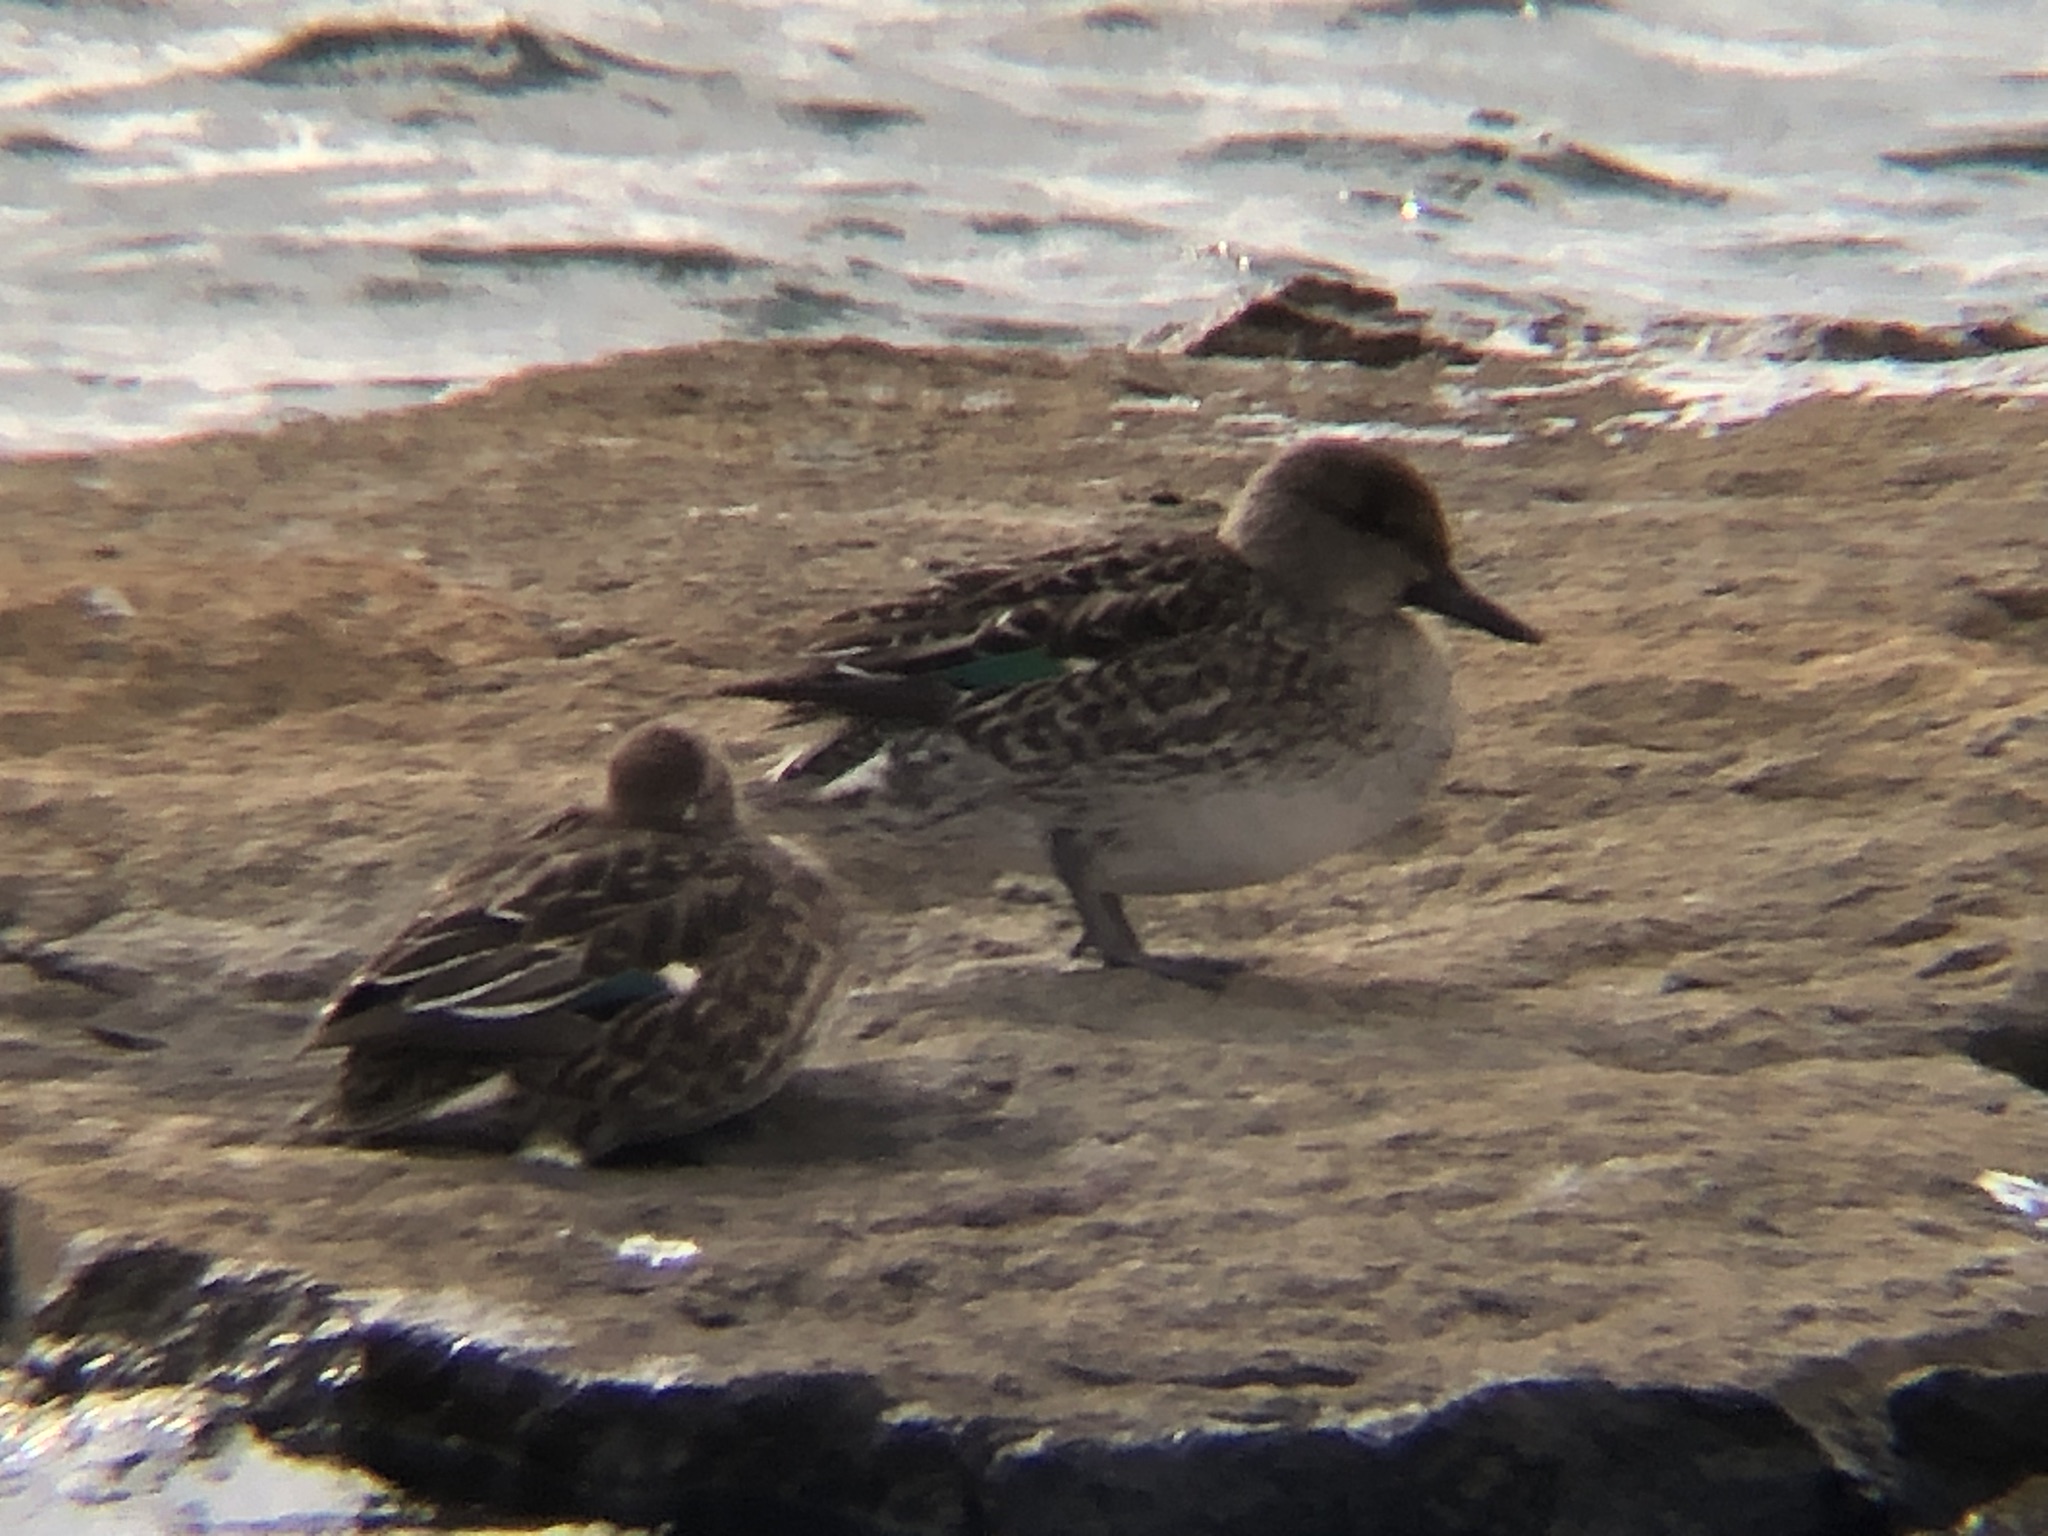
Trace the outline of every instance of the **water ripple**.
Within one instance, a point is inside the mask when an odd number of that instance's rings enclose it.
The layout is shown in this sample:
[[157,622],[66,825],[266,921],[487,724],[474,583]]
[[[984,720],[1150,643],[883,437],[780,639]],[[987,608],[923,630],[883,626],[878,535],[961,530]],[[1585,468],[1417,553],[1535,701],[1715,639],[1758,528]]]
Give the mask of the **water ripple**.
[[1119,3],[1036,9],[1004,0],[817,0],[787,8],[745,0],[536,0],[510,20],[492,0],[157,0],[0,13],[0,357],[0,449],[142,436],[274,412],[279,389],[311,385],[349,401],[389,380],[477,380],[501,370],[714,336],[853,332],[900,340],[1070,345],[1186,330],[1304,270],[1363,276],[1466,340],[1540,350],[1565,333],[1671,339],[1676,316],[1738,326],[1804,316],[1931,327],[2039,319],[2048,287],[2040,44],[2027,7],[1919,0],[1519,3],[1514,0],[1290,0],[1254,10]]

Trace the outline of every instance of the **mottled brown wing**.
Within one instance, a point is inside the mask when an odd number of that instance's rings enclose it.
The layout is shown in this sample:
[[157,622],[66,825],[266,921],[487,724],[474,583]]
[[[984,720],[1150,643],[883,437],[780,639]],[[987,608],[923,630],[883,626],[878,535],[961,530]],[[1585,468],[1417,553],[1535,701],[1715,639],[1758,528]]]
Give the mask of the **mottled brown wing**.
[[[1195,765],[1206,771],[1222,770],[1285,744],[1277,734],[1356,734],[1371,706],[1318,631],[1266,612],[1254,612],[1223,628],[1166,639],[1137,654],[1119,657],[972,702],[956,713],[952,727],[974,747],[1026,777],[1057,779],[1077,768],[1121,762],[1137,777],[1168,777]],[[1287,711],[1276,717],[1268,701],[1304,697],[1330,699],[1331,711]]]
[[1199,535],[1135,544],[1105,543],[1053,551],[1022,564],[956,573],[905,599],[844,612],[826,622],[808,652],[868,669],[896,673],[944,672],[982,658],[1035,649],[1055,658],[1098,659],[1215,621],[1218,610],[1240,603],[1248,573],[1211,535]]
[[769,844],[758,848],[764,879],[744,931],[734,934],[688,996],[670,1007],[626,1011],[606,1025],[602,1046],[568,1063],[552,1085],[557,1094],[601,1107],[600,1126],[580,1135],[587,1154],[595,1156],[646,1133],[666,1136],[717,1120],[765,1097],[791,1070],[814,1038],[822,1007],[844,968],[845,913],[834,891],[816,869]]
[[558,822],[540,830],[519,847],[464,872],[355,977],[323,1013],[307,1046],[330,1047],[404,1038],[428,1049],[510,1055],[573,1048],[561,1031],[564,1010],[598,1016],[608,1009],[660,991],[664,966],[695,963],[743,919],[751,878],[745,866],[707,855],[689,839]]

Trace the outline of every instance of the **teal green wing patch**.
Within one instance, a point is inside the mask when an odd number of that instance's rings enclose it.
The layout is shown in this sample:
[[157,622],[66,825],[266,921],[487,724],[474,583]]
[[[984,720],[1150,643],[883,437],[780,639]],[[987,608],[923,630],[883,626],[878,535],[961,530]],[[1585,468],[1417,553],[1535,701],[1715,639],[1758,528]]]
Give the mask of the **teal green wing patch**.
[[1267,599],[1254,573],[1210,534],[1059,551],[1010,569],[987,568],[958,574],[904,600],[848,612],[831,621],[809,653],[815,660],[801,671],[723,685],[718,692],[785,703],[796,722],[828,715],[926,725],[946,724],[965,700],[999,699],[1091,671],[1098,666],[1235,624]]
[[1043,646],[1023,650],[979,655],[946,668],[941,675],[954,686],[970,691],[1005,689],[1062,675],[1067,669],[1066,663]]

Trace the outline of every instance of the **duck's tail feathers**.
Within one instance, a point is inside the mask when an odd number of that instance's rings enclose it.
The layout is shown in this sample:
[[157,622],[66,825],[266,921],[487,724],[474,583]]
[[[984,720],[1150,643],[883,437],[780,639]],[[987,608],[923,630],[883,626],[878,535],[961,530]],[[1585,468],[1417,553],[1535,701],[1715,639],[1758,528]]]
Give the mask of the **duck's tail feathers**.
[[909,676],[864,670],[844,662],[808,671],[729,684],[717,689],[720,695],[760,699],[789,705],[794,716],[807,719],[834,713],[857,720],[884,721],[896,724],[936,726],[950,718],[963,697],[963,691],[940,675],[926,674]]
[[837,782],[887,752],[891,733],[886,723],[868,720],[848,721],[826,738],[796,749],[779,762],[767,775],[769,785],[795,787],[811,793]]

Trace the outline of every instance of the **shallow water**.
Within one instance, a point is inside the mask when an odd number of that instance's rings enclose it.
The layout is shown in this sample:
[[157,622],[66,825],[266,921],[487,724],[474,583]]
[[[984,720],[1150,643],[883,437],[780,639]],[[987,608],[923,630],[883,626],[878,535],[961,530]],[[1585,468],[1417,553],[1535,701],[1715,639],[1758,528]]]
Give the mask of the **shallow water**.
[[[1501,341],[1561,312],[1632,332],[1662,315],[1867,315],[1935,323],[1988,312],[2039,316],[2048,287],[2048,6],[2023,0],[1832,0],[1802,5],[1627,0],[1616,6],[1460,4],[1221,7],[983,3],[540,0],[513,13],[540,33],[496,32],[503,10],[471,3],[0,3],[0,450],[142,438],[216,422],[420,399],[524,365],[715,336],[858,333],[902,340],[1123,341],[1199,320],[1306,264],[1355,270]],[[300,28],[394,19],[455,29],[306,47]]]
[[212,1429],[208,1402],[195,1392],[156,1389],[91,1397],[76,1406],[36,1408],[0,1401],[0,1528],[11,1532],[95,1536],[334,1536],[362,1529],[361,1521],[384,1505],[387,1489],[366,1475],[333,1465],[281,1456],[243,1428]]

